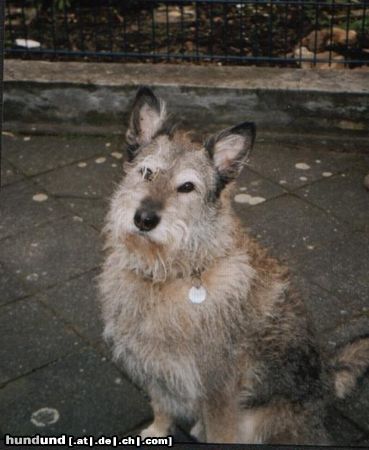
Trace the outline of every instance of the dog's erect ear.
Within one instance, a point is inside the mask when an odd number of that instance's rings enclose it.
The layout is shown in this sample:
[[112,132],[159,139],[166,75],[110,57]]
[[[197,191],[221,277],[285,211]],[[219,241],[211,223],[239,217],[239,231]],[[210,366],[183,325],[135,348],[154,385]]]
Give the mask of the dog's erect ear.
[[234,127],[226,129],[216,135],[212,136],[206,141],[205,146],[224,184],[236,178],[240,172],[249,155],[254,143],[256,129],[254,123],[248,122],[244,122]]
[[126,135],[127,142],[131,148],[138,148],[138,146],[148,143],[153,137],[162,127],[166,118],[166,105],[162,100],[157,98],[150,88],[143,86],[138,89],[130,118],[129,125]]

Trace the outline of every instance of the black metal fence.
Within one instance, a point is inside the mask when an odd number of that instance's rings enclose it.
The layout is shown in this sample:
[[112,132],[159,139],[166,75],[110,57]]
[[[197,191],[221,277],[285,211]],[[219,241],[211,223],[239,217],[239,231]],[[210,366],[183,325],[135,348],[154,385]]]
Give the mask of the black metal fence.
[[369,1],[347,0],[198,0],[194,1],[182,0],[168,1],[146,0],[7,0],[6,5],[5,38],[5,51],[7,56],[46,59],[58,58],[115,61],[167,61],[216,62],[220,64],[288,65],[299,67],[354,67],[369,63]]

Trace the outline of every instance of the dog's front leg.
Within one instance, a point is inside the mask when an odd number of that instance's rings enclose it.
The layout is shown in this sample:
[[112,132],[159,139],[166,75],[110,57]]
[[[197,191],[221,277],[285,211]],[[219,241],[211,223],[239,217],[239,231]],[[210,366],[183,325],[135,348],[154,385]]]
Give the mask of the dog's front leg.
[[148,427],[141,431],[140,435],[142,438],[151,437],[164,437],[169,435],[171,427],[172,427],[173,421],[171,417],[165,413],[155,400],[152,400],[151,403],[153,409],[154,415],[154,421]]
[[238,407],[237,402],[232,399],[227,398],[222,401],[218,398],[216,402],[209,402],[204,405],[203,410],[203,418],[207,443],[237,443],[238,425]]

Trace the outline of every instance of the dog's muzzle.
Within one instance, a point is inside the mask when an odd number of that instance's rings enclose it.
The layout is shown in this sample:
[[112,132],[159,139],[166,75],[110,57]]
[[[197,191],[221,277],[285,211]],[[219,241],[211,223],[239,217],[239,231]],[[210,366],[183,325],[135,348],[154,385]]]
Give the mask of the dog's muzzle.
[[160,221],[160,217],[156,212],[152,210],[142,209],[138,209],[135,214],[134,218],[134,222],[137,228],[141,231],[149,231],[153,229],[158,225]]

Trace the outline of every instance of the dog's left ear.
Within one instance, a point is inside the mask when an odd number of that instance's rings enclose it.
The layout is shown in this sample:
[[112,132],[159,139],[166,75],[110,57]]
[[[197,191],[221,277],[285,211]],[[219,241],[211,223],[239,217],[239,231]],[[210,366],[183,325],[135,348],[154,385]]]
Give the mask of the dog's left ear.
[[129,125],[126,135],[127,142],[131,148],[137,148],[142,145],[147,144],[162,127],[166,118],[166,107],[165,102],[155,96],[151,89],[145,86],[138,88],[134,102],[130,118]]
[[230,181],[236,178],[240,172],[250,153],[255,139],[256,128],[254,123],[248,122],[244,122],[234,127],[226,129],[215,135],[210,137],[205,143],[205,147],[213,161],[216,168],[220,176],[225,184]]

